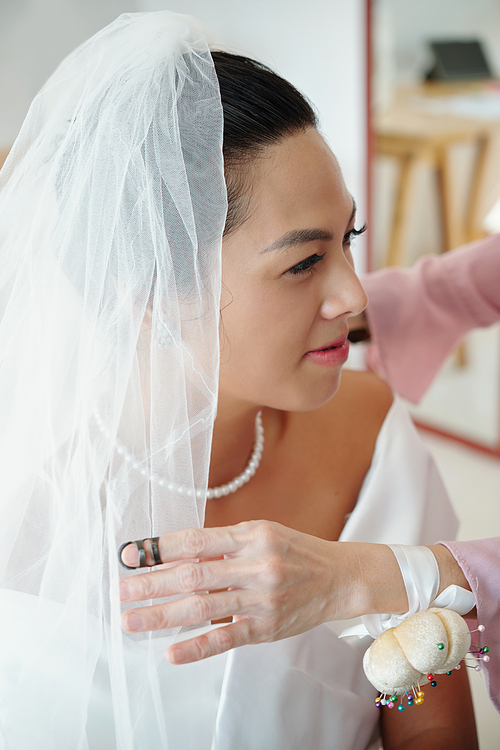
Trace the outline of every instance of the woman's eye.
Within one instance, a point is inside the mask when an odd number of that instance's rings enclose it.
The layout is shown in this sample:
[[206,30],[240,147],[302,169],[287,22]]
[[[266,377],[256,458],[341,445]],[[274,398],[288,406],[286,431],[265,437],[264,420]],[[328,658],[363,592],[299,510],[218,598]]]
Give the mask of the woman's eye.
[[310,270],[320,261],[325,257],[326,253],[320,255],[314,254],[289,269],[286,273],[289,273],[293,275],[298,275],[306,272]]
[[346,244],[350,246],[354,237],[360,236],[362,234],[367,230],[367,225],[366,223],[359,229],[352,229],[344,235],[343,242],[344,246]]

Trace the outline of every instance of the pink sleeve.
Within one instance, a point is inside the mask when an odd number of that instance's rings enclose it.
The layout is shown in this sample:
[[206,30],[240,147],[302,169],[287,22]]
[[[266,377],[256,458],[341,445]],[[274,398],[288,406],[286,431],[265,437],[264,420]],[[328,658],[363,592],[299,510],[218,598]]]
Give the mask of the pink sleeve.
[[497,710],[500,712],[500,537],[487,539],[461,542],[439,542],[449,549],[461,568],[476,598],[477,610],[477,623],[485,626],[485,633],[474,633],[472,642],[481,646],[487,645],[490,650],[489,656],[492,660],[488,663],[483,663],[490,697]]
[[419,401],[434,378],[443,362],[470,329],[491,325],[500,320],[500,235],[495,235],[442,255],[423,257],[412,269],[387,268],[365,276],[363,282],[369,297],[367,315],[373,343],[369,351],[369,362],[372,368],[381,372],[395,391],[414,403]]

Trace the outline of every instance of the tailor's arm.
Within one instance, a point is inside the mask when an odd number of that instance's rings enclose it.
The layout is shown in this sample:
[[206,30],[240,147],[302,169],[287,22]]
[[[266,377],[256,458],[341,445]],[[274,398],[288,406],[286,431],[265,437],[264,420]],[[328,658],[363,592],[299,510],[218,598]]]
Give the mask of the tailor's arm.
[[500,320],[500,235],[495,235],[438,256],[427,256],[421,259],[411,268],[386,268],[364,276],[362,281],[369,298],[365,322],[358,315],[351,325],[357,329],[365,327],[369,332],[372,345],[368,353],[370,366],[383,375],[396,392],[413,402],[418,403],[437,374],[445,359],[473,328],[490,326]]
[[[122,626],[129,632],[158,630],[233,617],[232,623],[170,647],[167,652],[168,660],[177,664],[195,661],[246,644],[275,641],[304,632],[324,622],[348,619],[367,614],[385,613],[402,614],[408,610],[406,591],[396,558],[388,546],[379,544],[326,541],[269,521],[254,521],[223,528],[191,529],[160,537],[159,550],[161,560],[171,566],[122,579],[120,583],[121,601],[129,602],[161,598],[176,594],[193,594],[169,603],[129,610],[122,615]],[[446,547],[438,545],[430,547],[437,559],[441,574],[440,592],[452,583],[469,588],[461,570]],[[122,551],[122,561],[131,566],[138,566],[138,550],[132,543]],[[148,542],[144,542],[149,565],[154,563]]]
[[405,707],[405,711],[391,710],[386,707],[381,708],[380,726],[384,750],[449,750],[477,750],[478,744],[473,708],[467,674],[467,670],[464,668],[459,671],[454,670],[451,676],[440,675],[436,687],[422,686],[424,693],[424,704],[417,706]]
[[[368,337],[370,336],[370,332],[367,317],[365,311],[363,311],[357,315],[348,318],[348,324],[350,333],[356,331],[362,330],[366,330]],[[348,337],[351,338],[351,336]]]

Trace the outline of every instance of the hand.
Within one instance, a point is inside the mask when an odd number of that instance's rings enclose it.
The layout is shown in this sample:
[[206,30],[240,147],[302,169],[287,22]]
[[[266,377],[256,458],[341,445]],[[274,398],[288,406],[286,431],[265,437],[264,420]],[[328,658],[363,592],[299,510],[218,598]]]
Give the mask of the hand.
[[[129,602],[160,598],[178,594],[194,594],[168,603],[129,610],[122,615],[122,627],[129,632],[159,630],[233,617],[232,623],[170,647],[166,653],[167,659],[174,664],[192,662],[246,644],[274,641],[304,632],[324,622],[356,616],[361,608],[356,595],[359,590],[355,580],[359,567],[356,548],[376,546],[329,542],[268,521],[251,521],[229,527],[185,530],[160,537],[159,552],[163,564],[184,561],[177,565],[122,579],[120,583],[121,601]],[[131,566],[138,565],[138,550],[132,543],[122,551],[122,561]],[[149,542],[145,542],[148,565],[154,564]]]
[[366,316],[365,311],[363,311],[357,315],[349,317],[347,323],[348,321],[348,326],[350,331],[361,329],[368,329],[368,325]]
[[362,341],[369,341],[371,337],[368,322],[364,311],[359,314],[348,318],[349,333],[348,338],[351,343],[356,343]]

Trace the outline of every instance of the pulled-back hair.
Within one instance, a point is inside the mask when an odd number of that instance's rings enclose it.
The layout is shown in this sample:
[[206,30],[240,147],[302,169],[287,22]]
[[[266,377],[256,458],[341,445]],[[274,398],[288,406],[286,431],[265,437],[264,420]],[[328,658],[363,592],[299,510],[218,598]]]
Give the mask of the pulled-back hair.
[[284,138],[311,127],[317,127],[317,117],[311,105],[295,87],[261,63],[246,57],[220,51],[213,51],[212,56],[219,83],[224,119],[223,142],[224,167],[228,198],[228,210],[224,233],[228,234],[242,224],[248,217],[248,203],[249,182],[246,178],[248,163],[261,154],[267,146],[275,144]]

